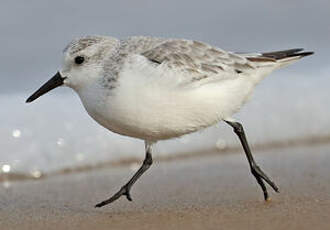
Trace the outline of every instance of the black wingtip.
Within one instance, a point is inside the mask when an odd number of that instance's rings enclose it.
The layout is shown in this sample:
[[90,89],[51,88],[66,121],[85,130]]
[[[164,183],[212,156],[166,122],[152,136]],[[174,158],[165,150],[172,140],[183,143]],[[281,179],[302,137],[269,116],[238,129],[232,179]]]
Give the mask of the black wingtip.
[[301,52],[305,49],[301,48],[296,48],[294,49],[284,50],[280,51],[270,52],[262,53],[262,56],[276,59],[277,60],[278,60],[290,57],[297,57],[295,56],[303,57],[308,56],[313,54],[315,53],[311,51],[305,52]]
[[294,56],[299,56],[303,57],[312,55],[315,53],[313,51],[310,51],[306,52],[298,53]]

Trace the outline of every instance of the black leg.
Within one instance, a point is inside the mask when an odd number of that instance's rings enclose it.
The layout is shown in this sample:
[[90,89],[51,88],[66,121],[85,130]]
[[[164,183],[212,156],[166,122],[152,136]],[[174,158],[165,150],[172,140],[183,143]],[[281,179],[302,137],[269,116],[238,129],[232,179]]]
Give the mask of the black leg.
[[236,133],[239,138],[244,150],[248,160],[250,167],[252,173],[261,187],[263,191],[265,200],[268,200],[269,196],[268,195],[267,189],[264,183],[264,181],[268,183],[276,192],[279,192],[279,190],[275,183],[270,180],[268,176],[264,173],[256,163],[253,157],[248,144],[244,131],[243,127],[239,122],[225,121],[228,124],[233,127],[234,132]]
[[128,200],[131,201],[132,201],[131,195],[130,194],[130,190],[133,185],[140,177],[151,165],[153,161],[152,159],[151,148],[151,144],[146,144],[146,155],[142,165],[139,169],[133,176],[118,192],[108,199],[101,202],[94,206],[97,207],[102,207],[113,202],[119,198],[123,195],[125,195]]

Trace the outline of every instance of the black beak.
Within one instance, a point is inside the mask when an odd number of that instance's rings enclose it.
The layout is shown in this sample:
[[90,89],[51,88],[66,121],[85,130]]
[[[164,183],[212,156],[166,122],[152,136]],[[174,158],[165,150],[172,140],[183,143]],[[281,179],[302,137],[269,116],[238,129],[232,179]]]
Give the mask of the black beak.
[[63,85],[64,79],[66,79],[61,76],[60,72],[57,72],[53,77],[42,86],[26,100],[26,103],[29,103],[33,101],[51,90],[59,86]]

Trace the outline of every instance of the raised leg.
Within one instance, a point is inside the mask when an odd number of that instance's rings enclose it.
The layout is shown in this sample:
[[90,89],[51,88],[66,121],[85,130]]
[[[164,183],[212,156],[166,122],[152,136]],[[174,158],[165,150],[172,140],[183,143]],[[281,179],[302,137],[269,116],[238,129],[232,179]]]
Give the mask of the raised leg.
[[142,165],[139,169],[127,183],[116,193],[108,199],[101,202],[94,206],[98,208],[102,207],[113,202],[119,198],[123,195],[125,195],[128,200],[132,201],[131,195],[130,194],[130,190],[133,185],[140,177],[151,165],[153,161],[152,160],[152,152],[151,154],[152,148],[152,144],[147,142],[145,142],[145,147],[146,153],[145,158]]
[[250,166],[251,171],[258,183],[262,189],[264,194],[264,199],[268,201],[269,197],[266,186],[265,187],[264,181],[268,183],[276,192],[280,192],[278,188],[273,181],[270,180],[268,176],[264,173],[256,163],[253,157],[248,144],[244,131],[243,126],[238,122],[228,121],[224,121],[231,126],[239,138],[247,158]]

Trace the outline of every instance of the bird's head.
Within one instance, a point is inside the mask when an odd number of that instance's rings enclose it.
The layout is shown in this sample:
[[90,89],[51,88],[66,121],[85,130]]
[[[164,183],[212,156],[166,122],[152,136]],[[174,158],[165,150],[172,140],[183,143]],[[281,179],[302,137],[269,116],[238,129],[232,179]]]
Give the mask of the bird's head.
[[89,85],[99,79],[102,78],[104,69],[104,61],[107,61],[106,57],[110,56],[118,48],[119,42],[118,40],[113,38],[100,36],[89,36],[77,40],[73,40],[64,50],[62,69],[59,71],[26,100],[28,104],[53,89],[60,86],[67,86],[72,88],[77,91]]

